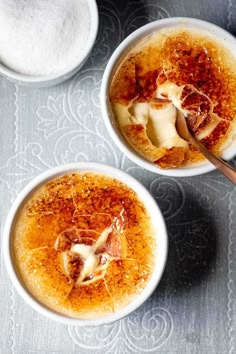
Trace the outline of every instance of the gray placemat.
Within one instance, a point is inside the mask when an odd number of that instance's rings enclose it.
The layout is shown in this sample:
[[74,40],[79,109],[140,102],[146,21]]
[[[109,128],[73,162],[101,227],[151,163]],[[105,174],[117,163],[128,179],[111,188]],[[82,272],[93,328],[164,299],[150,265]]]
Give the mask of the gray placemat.
[[96,44],[85,66],[72,80],[56,87],[38,90],[18,87],[1,78],[0,83],[1,116],[0,121],[0,193],[1,197],[0,218],[2,227],[12,202],[24,185],[41,172],[56,165],[76,161],[99,161],[118,167],[133,175],[146,185],[158,202],[166,218],[169,233],[170,247],[166,270],[160,285],[150,299],[130,316],[113,324],[91,328],[70,327],[55,323],[38,314],[25,304],[13,288],[1,258],[0,299],[0,316],[1,320],[0,353],[99,353],[151,353],[192,354],[235,353],[236,344],[236,189],[216,171],[202,176],[178,179],[161,176],[145,171],[130,161],[116,148],[104,126],[99,103],[99,92],[103,72],[108,59],[121,40],[138,27],[156,19],[173,16],[184,16],[195,17],[211,21],[235,33],[236,29],[236,0],[230,0],[177,0],[123,1],[99,0],[100,26]]

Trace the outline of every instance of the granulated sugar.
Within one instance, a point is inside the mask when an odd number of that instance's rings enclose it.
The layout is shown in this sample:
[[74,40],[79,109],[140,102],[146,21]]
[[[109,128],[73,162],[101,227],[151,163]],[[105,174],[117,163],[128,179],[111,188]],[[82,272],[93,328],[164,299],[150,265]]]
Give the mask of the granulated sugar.
[[69,67],[76,65],[83,53],[89,35],[90,25],[90,17],[89,6],[86,0],[0,0],[0,60],[3,65],[19,73],[35,76],[40,76],[54,74],[61,72]]

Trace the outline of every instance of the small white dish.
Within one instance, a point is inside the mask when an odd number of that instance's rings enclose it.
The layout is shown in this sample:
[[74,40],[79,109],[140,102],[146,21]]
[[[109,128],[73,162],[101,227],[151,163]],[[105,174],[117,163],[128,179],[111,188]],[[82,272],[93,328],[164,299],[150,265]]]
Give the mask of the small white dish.
[[56,85],[65,81],[77,73],[81,68],[85,62],[89,55],[94,45],[97,35],[99,22],[98,9],[97,5],[96,0],[88,0],[87,2],[89,10],[90,20],[89,36],[83,49],[83,53],[80,57],[77,63],[65,68],[64,70],[57,73],[43,76],[33,76],[20,73],[13,70],[7,67],[0,63],[0,75],[19,85],[25,86],[42,88],[51,86]]
[[[67,325],[88,326],[94,326],[112,322],[118,320],[127,315],[136,309],[152,294],[159,282],[163,273],[165,266],[167,257],[168,241],[166,226],[161,212],[154,199],[145,187],[135,179],[126,173],[110,166],[98,163],[88,162],[83,162],[79,163],[74,163],[57,167],[47,171],[37,177],[26,186],[20,193],[12,206],[7,218],[3,234],[3,254],[7,270],[14,285],[21,297],[35,310],[49,318]],[[144,204],[151,218],[155,232],[157,244],[156,257],[156,261],[151,278],[147,285],[140,294],[135,297],[126,307],[110,315],[94,319],[79,319],[73,318],[57,313],[38,302],[24,286],[18,275],[14,265],[14,261],[12,253],[12,233],[17,215],[22,205],[36,188],[54,178],[73,172],[86,172],[84,171],[97,173],[115,178],[127,185],[136,192],[140,199]]]
[[[223,29],[211,23],[199,19],[180,17],[175,17],[173,18],[167,18],[155,21],[143,26],[132,33],[119,45],[112,55],[105,69],[102,81],[101,90],[101,105],[104,121],[110,135],[119,149],[131,160],[140,166],[152,172],[167,176],[184,177],[199,175],[209,172],[216,168],[209,162],[203,162],[193,166],[182,168],[162,169],[147,160],[136,152],[126,141],[120,132],[113,114],[109,98],[109,88],[114,74],[122,60],[138,41],[149,35],[165,28],[175,28],[182,27],[192,29],[200,29],[207,32],[219,40],[234,53],[236,58],[236,41],[235,37]],[[236,145],[224,152],[223,157],[227,160],[232,159],[236,154]]]

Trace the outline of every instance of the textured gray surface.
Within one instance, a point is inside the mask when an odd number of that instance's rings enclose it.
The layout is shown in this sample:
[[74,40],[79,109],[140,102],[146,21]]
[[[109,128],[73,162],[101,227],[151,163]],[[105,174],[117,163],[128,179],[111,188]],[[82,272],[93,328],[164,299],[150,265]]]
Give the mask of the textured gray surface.
[[104,68],[111,54],[123,38],[135,29],[146,23],[159,18],[174,16],[190,16],[208,20],[236,33],[236,0],[197,0],[103,1],[99,0],[100,26],[97,41],[89,59],[81,71],[71,81],[56,87],[42,90],[21,88],[1,79],[0,84],[1,115],[0,122],[0,192],[1,198],[0,221],[3,226],[8,209],[21,188],[35,176],[50,167],[66,162],[90,160],[104,162],[123,169],[136,177],[146,185],[157,200],[165,216],[169,230],[170,248],[166,270],[160,285],[151,298],[132,315],[116,323],[98,328],[74,328],[55,323],[37,314],[25,304],[14,290],[1,259],[0,300],[1,334],[0,339],[0,352],[4,354],[14,353],[150,353],[193,354],[236,353],[236,189],[217,172],[197,177],[179,179],[163,177],[144,171],[132,163],[118,151],[108,134],[103,123],[99,102],[99,91]]

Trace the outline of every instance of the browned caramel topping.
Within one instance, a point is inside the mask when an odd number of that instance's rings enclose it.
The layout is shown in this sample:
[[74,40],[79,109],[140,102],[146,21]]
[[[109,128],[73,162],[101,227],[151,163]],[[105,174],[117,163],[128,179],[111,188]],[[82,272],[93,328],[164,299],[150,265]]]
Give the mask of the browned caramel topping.
[[141,67],[137,64],[135,67],[135,71],[136,77],[135,75],[136,87],[136,95],[138,96],[138,100],[142,102],[142,101],[146,101],[150,100],[153,96],[153,95],[157,88],[157,82],[158,72],[157,70],[151,71],[145,72],[147,73],[142,73]]
[[190,125],[193,131],[196,131],[200,126],[203,127],[209,123],[210,117],[209,113],[213,110],[212,103],[207,96],[196,90],[194,90],[192,86],[186,85],[185,84],[182,94],[181,99],[182,97],[182,105],[181,103],[182,108],[187,109],[189,112],[189,117],[193,123],[193,117],[196,123]]
[[[173,30],[163,30],[146,38],[136,45],[124,59],[114,76],[110,89],[110,99],[113,104],[121,104],[128,107],[135,102],[145,102],[151,105],[157,98],[173,100],[174,106],[179,99],[180,103],[177,107],[187,115],[189,127],[197,136],[201,136],[201,142],[208,148],[220,154],[222,150],[221,147],[226,141],[227,136],[230,137],[236,118],[236,61],[229,49],[212,37],[199,31],[180,29]],[[197,162],[203,159],[202,155],[188,147],[189,153],[176,146],[168,146],[165,153],[161,145],[160,157],[153,157],[159,153],[151,147],[146,134],[147,125],[136,123],[124,125],[124,116],[120,127],[123,134],[132,147],[143,156],[163,168],[176,167],[186,165],[191,162]],[[165,92],[158,96],[159,89],[167,82],[180,89],[181,95],[174,100]],[[119,111],[116,107],[115,115],[119,122]],[[177,150],[181,151],[181,156],[178,156]],[[233,122],[229,125],[223,121]]]
[[150,102],[150,107],[152,107],[156,109],[161,109],[165,108],[166,104],[172,102],[166,99],[152,98]]
[[225,136],[229,127],[230,123],[227,121],[222,120],[212,132],[210,135],[200,141],[209,149],[213,149]]
[[222,118],[230,120],[234,119],[235,115],[235,105],[236,99],[235,95],[236,83],[236,78],[233,70],[227,65],[227,56],[228,52],[223,50],[219,44],[206,38],[193,36],[188,32],[183,31],[167,38],[162,51],[162,57],[168,72],[168,79],[180,86],[186,84],[190,84],[207,96],[211,99],[215,106],[214,111]]
[[169,149],[163,157],[159,159],[154,163],[158,163],[158,165],[162,168],[167,168],[171,165],[173,167],[178,166],[182,164],[186,156],[186,152],[183,148],[179,147],[174,147],[170,149]]
[[25,284],[38,300],[57,311],[65,313],[73,316],[86,317],[92,314],[107,313],[127,304],[146,284],[151,274],[155,244],[151,223],[143,205],[131,189],[117,180],[103,176],[90,173],[79,173],[60,177],[39,188],[23,208],[16,223],[14,242],[14,251],[17,266]]

